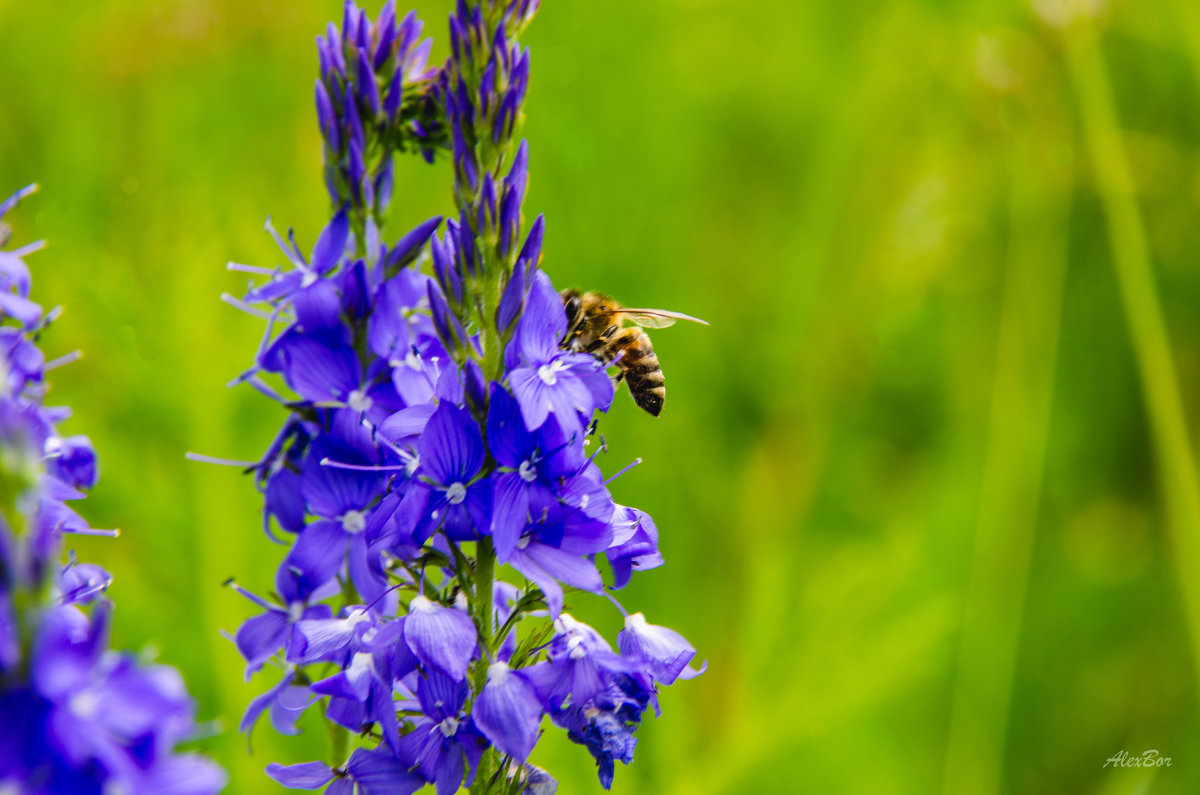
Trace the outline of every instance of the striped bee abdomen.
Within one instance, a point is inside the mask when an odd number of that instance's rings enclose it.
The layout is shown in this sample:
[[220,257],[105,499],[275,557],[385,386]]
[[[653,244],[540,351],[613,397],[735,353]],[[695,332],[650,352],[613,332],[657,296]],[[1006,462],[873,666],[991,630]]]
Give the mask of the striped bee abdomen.
[[641,328],[625,328],[618,333],[610,345],[612,352],[621,354],[616,363],[629,387],[631,395],[638,406],[654,416],[659,416],[665,401],[665,377],[648,335]]

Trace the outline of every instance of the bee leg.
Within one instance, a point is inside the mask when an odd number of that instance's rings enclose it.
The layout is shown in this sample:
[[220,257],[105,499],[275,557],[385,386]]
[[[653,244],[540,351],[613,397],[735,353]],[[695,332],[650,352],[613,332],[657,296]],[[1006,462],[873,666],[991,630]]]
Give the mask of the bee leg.
[[598,337],[587,346],[585,351],[589,353],[594,353],[609,343],[609,342],[619,329],[617,325],[611,325],[598,335]]

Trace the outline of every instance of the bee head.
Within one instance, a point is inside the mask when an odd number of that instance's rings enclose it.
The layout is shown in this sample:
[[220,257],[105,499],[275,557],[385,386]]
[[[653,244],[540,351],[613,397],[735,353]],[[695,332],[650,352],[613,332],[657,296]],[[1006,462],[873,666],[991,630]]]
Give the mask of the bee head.
[[568,328],[573,327],[578,319],[582,305],[582,301],[580,295],[576,291],[567,289],[561,293],[568,322]]

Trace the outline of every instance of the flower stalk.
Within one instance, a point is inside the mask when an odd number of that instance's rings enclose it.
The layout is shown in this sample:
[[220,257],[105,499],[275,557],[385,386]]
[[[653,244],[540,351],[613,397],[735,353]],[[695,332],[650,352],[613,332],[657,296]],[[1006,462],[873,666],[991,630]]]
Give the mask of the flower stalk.
[[[618,637],[618,649],[565,611],[564,586],[592,595],[627,584],[631,572],[661,565],[656,528],[645,513],[616,504],[595,456],[585,451],[595,423],[611,404],[615,390],[604,359],[568,348],[564,302],[542,267],[543,218],[526,225],[522,208],[528,184],[528,144],[516,141],[529,79],[529,53],[516,41],[537,10],[536,0],[459,2],[450,20],[450,58],[440,67],[413,72],[407,59],[429,48],[410,34],[422,26],[411,14],[398,24],[392,1],[372,20],[353,2],[319,40],[318,120],[323,134],[332,217],[307,256],[290,236],[277,238],[292,268],[267,271],[265,281],[249,286],[243,302],[271,318],[253,365],[238,379],[279,400],[287,413],[282,429],[252,471],[264,497],[264,530],[286,548],[270,599],[242,591],[259,609],[233,636],[252,676],[271,662],[284,676],[251,703],[241,724],[247,732],[265,712],[279,731],[292,732],[299,714],[320,699],[327,721],[337,725],[333,764],[268,765],[267,774],[288,787],[346,793],[360,783],[409,794],[429,785],[442,795],[466,788],[477,795],[553,793],[555,781],[529,761],[546,717],[593,754],[603,786],[611,786],[616,761],[631,762],[635,731],[663,685],[696,675],[693,647],[675,632],[634,619]],[[385,230],[393,154],[414,149],[431,158],[444,151],[453,159],[453,218],[433,218],[392,240]],[[606,558],[616,576],[607,586],[596,564]]]

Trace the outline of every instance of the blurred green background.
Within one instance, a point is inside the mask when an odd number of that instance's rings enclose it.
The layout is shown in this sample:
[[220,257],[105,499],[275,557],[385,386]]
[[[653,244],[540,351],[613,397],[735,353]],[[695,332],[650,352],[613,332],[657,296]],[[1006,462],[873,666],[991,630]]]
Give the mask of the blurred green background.
[[[643,726],[634,765],[616,771],[619,793],[1179,793],[1200,791],[1196,631],[1200,609],[1200,498],[1191,449],[1200,416],[1200,7],[1189,1],[828,2],[701,0],[547,2],[526,37],[535,64],[527,109],[533,180],[526,210],[548,216],[546,268],[558,284],[608,291],[627,303],[681,309],[713,323],[654,334],[671,388],[665,415],[654,422],[622,394],[604,424],[611,472],[640,455],[646,462],[614,485],[617,498],[656,516],[668,566],[636,578],[622,602],[686,634],[710,663],[706,676],[663,693],[664,716]],[[316,34],[341,12],[338,2],[89,0],[0,0],[0,194],[36,179],[44,190],[12,217],[20,242],[46,236],[51,248],[31,258],[39,300],[68,310],[46,342],[51,355],[82,347],[86,359],[56,373],[52,397],[77,409],[67,428],[97,442],[105,472],[84,512],[96,527],[122,527],[120,541],[78,540],[79,555],[113,571],[119,644],[153,648],[184,672],[204,718],[225,731],[199,743],[232,770],[231,792],[271,792],[264,764],[318,758],[328,749],[319,724],[293,739],[259,725],[251,757],[235,727],[245,704],[271,680],[242,683],[240,659],[217,629],[234,630],[251,605],[219,585],[229,575],[265,593],[280,553],[260,533],[256,491],[237,471],[185,462],[184,451],[256,459],[281,421],[279,408],[249,389],[222,386],[250,361],[262,326],[217,300],[245,285],[226,260],[273,266],[281,257],[261,225],[268,214],[310,246],[328,213],[311,102]],[[399,160],[391,234],[451,207],[449,164]],[[588,753],[551,730],[533,755],[571,794],[600,791]],[[1103,766],[1111,755],[1153,749],[1174,762],[1154,771]],[[416,4],[443,58],[448,0]],[[577,598],[577,613],[615,635],[618,617],[606,603]]]

